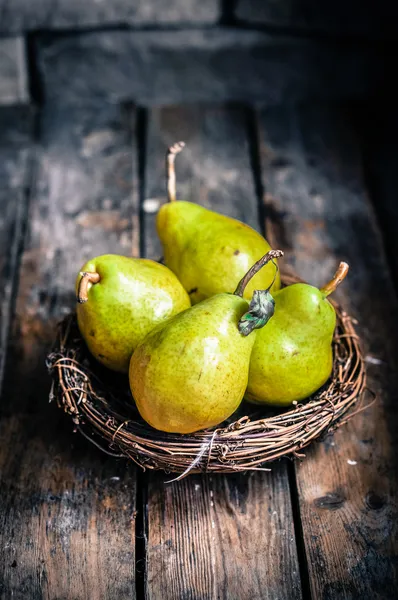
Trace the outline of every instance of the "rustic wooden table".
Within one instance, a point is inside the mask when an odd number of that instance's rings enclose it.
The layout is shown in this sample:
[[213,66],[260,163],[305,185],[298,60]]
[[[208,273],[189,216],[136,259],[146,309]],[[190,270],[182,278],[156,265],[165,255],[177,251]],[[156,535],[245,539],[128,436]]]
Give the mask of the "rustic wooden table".
[[[249,105],[225,103],[216,89],[213,103],[194,101],[206,99],[206,58],[201,63],[193,37],[195,71],[183,72],[188,81],[177,100],[171,80],[131,79],[141,65],[121,66],[130,52],[144,43],[138,36],[118,33],[45,40],[39,45],[30,77],[35,103],[29,102],[25,76],[17,69],[4,71],[8,104],[0,108],[0,380],[3,384],[0,406],[0,597],[6,599],[142,599],[162,600],[391,599],[398,597],[397,405],[398,369],[396,141],[398,128],[395,111],[363,101],[350,104],[324,100],[262,109]],[[315,284],[324,283],[340,260],[349,261],[352,270],[336,296],[357,319],[367,359],[370,388],[378,394],[378,401],[338,431],[307,451],[305,460],[276,462],[271,471],[232,476],[194,476],[168,485],[165,473],[144,472],[123,460],[111,459],[72,432],[72,422],[48,401],[49,379],[44,362],[58,320],[74,307],[73,277],[86,258],[107,252],[159,257],[154,210],[164,199],[164,148],[179,138],[188,145],[178,161],[179,195],[249,223],[286,251],[286,260],[302,277]],[[218,79],[225,82],[224,50],[234,45],[221,35]],[[142,57],[144,63],[170,44],[159,37]],[[2,51],[20,58],[18,46],[8,42]],[[294,71],[283,85],[276,95],[289,93],[289,84],[298,75]],[[239,82],[228,83],[231,99],[239,99]],[[265,78],[258,91],[254,82],[248,96],[265,93]],[[173,106],[156,106],[156,96]],[[316,83],[309,77],[306,92]]]

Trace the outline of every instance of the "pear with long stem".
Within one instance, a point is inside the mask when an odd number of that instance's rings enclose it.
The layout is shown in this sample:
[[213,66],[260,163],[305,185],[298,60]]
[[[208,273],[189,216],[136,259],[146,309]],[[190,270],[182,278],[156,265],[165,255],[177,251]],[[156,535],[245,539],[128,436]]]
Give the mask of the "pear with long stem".
[[[163,249],[164,262],[177,276],[189,294],[193,304],[219,293],[226,292],[233,292],[238,282],[253,264],[271,249],[267,241],[256,231],[247,225],[235,219],[217,213],[191,202],[177,200],[176,193],[175,159],[184,146],[184,142],[178,142],[169,148],[166,158],[168,202],[161,207],[157,216],[157,230]],[[250,281],[245,291],[245,298],[250,299],[255,289],[267,289],[273,280],[271,293],[280,288],[279,272],[274,280],[274,267],[269,263]]]
[[129,374],[131,391],[141,416],[156,429],[174,433],[189,433],[217,425],[229,417],[238,407],[244,395],[248,380],[250,357],[256,335],[256,330],[264,326],[273,315],[274,304],[268,290],[257,291],[250,304],[243,297],[248,284],[259,271],[270,264],[274,271],[273,260],[284,254],[278,250],[271,250],[257,262],[239,284],[234,294],[221,293],[206,299],[155,328],[136,349],[131,359]]
[[349,268],[345,262],[341,262],[333,278],[320,289],[304,283],[297,283],[284,288],[274,295],[275,311],[273,318],[258,334],[255,341],[251,358],[248,385],[245,398],[255,403],[286,406],[306,398],[318,390],[330,377],[333,365],[332,341],[336,323],[336,314],[334,308],[327,298],[337,287],[347,275]]

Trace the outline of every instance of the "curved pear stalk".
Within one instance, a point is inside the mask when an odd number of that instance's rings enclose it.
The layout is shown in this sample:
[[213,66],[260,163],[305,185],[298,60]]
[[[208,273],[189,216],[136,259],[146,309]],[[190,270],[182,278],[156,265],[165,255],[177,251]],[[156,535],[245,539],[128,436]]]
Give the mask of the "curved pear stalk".
[[77,301],[81,304],[87,302],[88,298],[88,287],[89,283],[95,284],[101,280],[100,275],[96,272],[82,272],[81,274],[82,276],[79,283],[77,297]]
[[333,293],[340,284],[346,277],[349,270],[349,265],[344,262],[340,262],[340,263],[332,279],[324,286],[320,288],[320,292],[326,297]]
[[252,266],[239,283],[234,294],[243,298],[244,291],[250,280],[268,263],[272,261],[275,267],[275,273],[274,280],[267,290],[255,290],[249,306],[249,311],[242,316],[238,324],[239,331],[242,335],[247,336],[255,329],[263,328],[273,315],[275,308],[275,302],[269,290],[272,286],[278,272],[278,265],[274,263],[274,259],[282,257],[284,253],[280,250],[271,250],[261,258]]
[[185,142],[181,141],[176,143],[169,147],[166,156],[166,166],[167,180],[168,202],[176,202],[176,185],[175,164],[175,160],[176,156],[180,153],[185,146]]

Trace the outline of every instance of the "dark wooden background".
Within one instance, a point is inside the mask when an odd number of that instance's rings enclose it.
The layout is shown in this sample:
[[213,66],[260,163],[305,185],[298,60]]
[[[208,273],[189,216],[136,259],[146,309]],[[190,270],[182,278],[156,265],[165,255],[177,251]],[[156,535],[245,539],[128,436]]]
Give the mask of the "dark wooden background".
[[[43,1],[0,1],[0,76],[0,597],[6,599],[146,599],[161,600],[392,599],[397,597],[397,439],[398,366],[397,151],[398,120],[392,87],[397,20],[391,3],[335,3],[329,7],[312,2],[169,0],[167,11],[159,1]],[[324,284],[340,259],[349,261],[352,270],[336,296],[357,319],[367,360],[370,386],[378,395],[378,402],[308,451],[302,462],[278,461],[270,471],[232,476],[195,476],[168,485],[165,473],[145,473],[122,460],[111,459],[72,432],[72,422],[48,402],[49,380],[44,363],[56,322],[74,306],[73,284],[76,272],[88,257],[108,252],[158,257],[160,248],[155,233],[155,211],[164,200],[164,150],[179,138],[188,144],[178,163],[179,195],[246,221],[286,251],[286,261],[313,284]]]

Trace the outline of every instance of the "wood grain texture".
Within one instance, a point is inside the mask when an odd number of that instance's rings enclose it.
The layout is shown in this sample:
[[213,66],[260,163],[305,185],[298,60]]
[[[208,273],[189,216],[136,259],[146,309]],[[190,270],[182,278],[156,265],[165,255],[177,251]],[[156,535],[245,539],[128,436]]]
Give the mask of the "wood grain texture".
[[171,484],[163,483],[164,477],[157,475],[150,476],[148,521],[149,525],[148,552],[147,597],[153,599],[168,597],[172,599],[196,600],[221,599],[229,600],[301,598],[294,534],[286,479],[282,474],[285,470],[278,467],[271,473],[254,473],[247,475],[202,477],[194,476],[180,482]]
[[[172,600],[242,600],[301,598],[300,579],[286,465],[279,463],[274,466],[271,473],[257,473],[248,477],[242,476],[193,477],[171,484],[163,483],[172,476],[149,474],[147,526],[147,598],[153,600],[168,598]],[[259,228],[258,209],[250,163],[247,130],[247,114],[243,109],[219,107],[201,108],[189,107],[154,110],[150,113],[147,144],[146,199],[164,200],[164,152],[171,142],[183,139],[188,146],[177,160],[177,188],[179,197],[192,200],[234,217],[240,218]],[[155,217],[144,212],[144,240],[147,255],[159,256],[160,249],[155,239]]]
[[394,598],[397,590],[397,539],[398,493],[396,463],[397,449],[397,353],[398,309],[374,215],[366,194],[357,141],[343,111],[310,106],[297,110],[284,109],[264,112],[260,117],[262,157],[266,210],[271,219],[270,235],[286,248],[288,260],[302,277],[316,285],[326,283],[340,259],[346,260],[351,266],[351,271],[335,296],[359,321],[359,329],[368,361],[369,385],[378,395],[378,402],[358,415],[338,432],[307,452],[307,458],[296,465],[299,503],[313,597],[326,599],[357,598]]
[[370,0],[351,0],[347,2],[340,0],[326,4],[321,4],[313,0],[292,0],[281,2],[277,0],[237,0],[235,8],[235,17],[239,20],[249,23],[287,29],[298,32],[340,35],[359,35],[371,38],[390,38],[395,39],[397,32],[397,23],[398,11],[395,3],[383,0],[376,5]]
[[0,443],[1,494],[0,499],[0,545],[1,549],[0,598],[39,598],[114,599],[135,598],[135,469],[122,461],[107,457],[81,437],[72,433],[72,423],[53,405],[47,404],[50,383],[44,362],[46,353],[51,345],[57,320],[74,306],[74,279],[81,265],[91,256],[106,252],[130,253],[137,228],[136,223],[138,200],[135,188],[134,112],[130,107],[101,105],[90,110],[60,111],[48,107],[41,121],[41,147],[36,150],[37,172],[31,199],[30,217],[22,263],[18,296],[1,402]]
[[29,182],[30,151],[32,147],[33,125],[34,116],[31,110],[27,108],[0,108],[0,179],[1,183],[0,194],[0,288],[1,292],[0,311],[0,391],[2,382],[6,348],[12,310],[12,301],[15,289],[18,254],[22,239],[22,232],[27,210],[26,192]]
[[0,0],[0,31],[6,33],[40,29],[59,29],[100,26],[128,25],[133,26],[148,26],[159,25],[168,26],[186,24],[215,24],[220,16],[219,0],[201,0],[200,4],[192,0],[169,0],[167,5],[161,0],[111,0],[84,0],[28,0]]
[[286,101],[293,102],[309,97],[316,99],[334,98],[365,94],[375,94],[384,81],[384,55],[379,47],[340,41],[335,43],[324,40],[315,42],[311,40],[283,35],[276,36],[257,31],[248,31],[225,28],[215,28],[207,30],[97,32],[89,34],[49,38],[41,37],[38,42],[38,56],[46,97],[66,102],[89,100],[94,95],[97,99],[124,100],[129,98],[142,105],[226,101],[260,102],[266,105],[276,105]]
[[16,37],[0,38],[0,105],[25,104],[29,102],[29,95],[27,81],[27,75],[26,52],[24,40],[20,35]]

